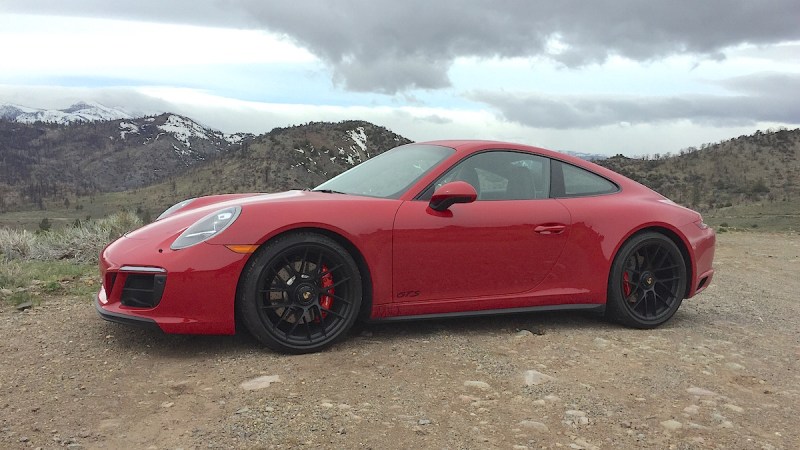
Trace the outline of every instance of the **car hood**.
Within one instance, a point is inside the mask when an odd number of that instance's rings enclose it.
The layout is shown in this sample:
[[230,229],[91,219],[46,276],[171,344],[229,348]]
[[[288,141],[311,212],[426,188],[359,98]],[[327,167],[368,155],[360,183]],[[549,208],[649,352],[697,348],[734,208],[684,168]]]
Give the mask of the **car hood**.
[[[162,219],[142,227],[125,235],[128,239],[160,239],[176,237],[187,228],[200,219],[221,209],[234,206],[242,206],[242,217],[256,211],[277,211],[282,210],[284,205],[290,205],[297,207],[299,203],[364,202],[388,200],[361,196],[300,190],[293,190],[277,193],[234,194],[200,197],[185,207]],[[291,221],[289,217],[285,220]]]

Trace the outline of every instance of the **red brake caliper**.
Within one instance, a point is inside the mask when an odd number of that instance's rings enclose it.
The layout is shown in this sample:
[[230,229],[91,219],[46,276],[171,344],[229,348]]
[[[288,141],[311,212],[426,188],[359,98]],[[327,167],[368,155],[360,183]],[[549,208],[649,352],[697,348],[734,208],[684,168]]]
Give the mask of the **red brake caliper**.
[[622,285],[624,296],[627,298],[631,293],[630,279],[628,272],[623,272],[623,281]]
[[[330,286],[334,286],[334,282],[332,273],[328,271],[327,265],[322,265],[321,269],[323,273],[327,272],[324,276],[321,277],[321,288],[328,293],[321,295],[320,300],[320,306],[325,309],[330,309],[333,303],[333,299],[334,289]],[[327,313],[322,312],[322,318],[326,317]]]

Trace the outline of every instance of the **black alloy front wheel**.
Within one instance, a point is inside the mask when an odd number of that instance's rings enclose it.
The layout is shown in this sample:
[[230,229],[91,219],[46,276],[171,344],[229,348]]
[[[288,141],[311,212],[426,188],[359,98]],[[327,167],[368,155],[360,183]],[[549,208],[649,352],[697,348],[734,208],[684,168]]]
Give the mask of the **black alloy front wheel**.
[[661,233],[647,232],[632,237],[621,248],[612,265],[609,280],[606,313],[609,318],[634,328],[653,328],[664,323],[672,317],[679,307],[686,292],[687,272],[683,256],[675,243]]
[[318,351],[327,347],[346,334],[357,318],[362,298],[361,278],[357,264],[347,250],[330,238],[316,233],[296,233],[279,237],[269,242],[257,251],[244,270],[237,297],[237,311],[241,320],[249,331],[262,343],[275,351],[298,354]]

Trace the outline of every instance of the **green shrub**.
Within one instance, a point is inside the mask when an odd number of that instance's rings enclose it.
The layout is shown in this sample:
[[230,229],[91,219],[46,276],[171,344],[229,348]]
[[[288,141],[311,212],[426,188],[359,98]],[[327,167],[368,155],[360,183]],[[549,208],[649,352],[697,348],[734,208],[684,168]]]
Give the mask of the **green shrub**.
[[26,291],[22,291],[20,292],[16,292],[11,295],[8,301],[14,305],[19,305],[23,303],[28,302],[35,303],[35,297],[30,293]]
[[61,284],[57,281],[51,281],[44,285],[43,290],[48,293],[52,294],[59,293],[63,291],[63,288]]
[[42,232],[46,232],[50,230],[52,226],[52,225],[48,218],[44,217],[39,224],[39,231]]
[[83,264],[67,261],[25,261],[17,260],[0,264],[0,289],[5,289],[5,294],[0,293],[0,299],[13,304],[18,304],[29,300],[33,297],[37,298],[55,295],[72,295],[89,298],[97,292],[99,283],[97,267],[93,264]]

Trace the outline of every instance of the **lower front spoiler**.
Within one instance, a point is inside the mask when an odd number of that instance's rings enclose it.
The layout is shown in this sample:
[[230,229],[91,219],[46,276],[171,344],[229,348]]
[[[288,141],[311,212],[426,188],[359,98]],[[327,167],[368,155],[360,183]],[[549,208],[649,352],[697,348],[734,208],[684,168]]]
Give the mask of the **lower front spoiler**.
[[108,311],[103,309],[100,304],[98,299],[96,298],[94,303],[97,311],[101,318],[107,321],[117,323],[155,330],[162,331],[156,322],[152,319],[132,316]]

